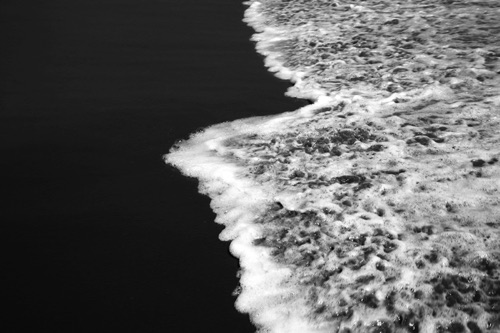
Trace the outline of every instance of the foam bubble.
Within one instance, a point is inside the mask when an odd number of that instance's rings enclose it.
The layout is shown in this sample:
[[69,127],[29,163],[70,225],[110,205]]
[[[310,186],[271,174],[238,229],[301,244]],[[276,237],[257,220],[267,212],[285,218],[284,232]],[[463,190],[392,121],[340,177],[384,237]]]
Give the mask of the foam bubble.
[[200,182],[200,192],[210,196],[217,221],[225,226],[220,239],[231,240],[230,251],[241,261],[240,284],[236,306],[239,311],[246,312],[261,332],[495,332],[500,330],[500,131],[500,65],[499,2],[492,0],[392,0],[339,1],[315,0],[249,0],[244,20],[258,32],[252,37],[269,70],[294,84],[286,94],[315,102],[296,111],[269,117],[251,118],[209,127],[171,150],[165,160]]

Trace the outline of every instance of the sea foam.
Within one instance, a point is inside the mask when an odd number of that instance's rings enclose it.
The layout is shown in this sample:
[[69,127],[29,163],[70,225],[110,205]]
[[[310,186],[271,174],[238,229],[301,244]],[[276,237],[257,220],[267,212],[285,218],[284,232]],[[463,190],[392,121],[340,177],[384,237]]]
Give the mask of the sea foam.
[[217,222],[226,226],[219,238],[232,241],[229,249],[240,261],[240,285],[235,292],[237,310],[248,313],[260,332],[500,332],[500,23],[500,3],[496,0],[350,0],[263,0],[248,2],[244,21],[257,31],[253,37],[258,52],[265,56],[265,65],[280,78],[292,81],[288,96],[309,99],[314,103],[298,110],[274,116],[245,119],[209,127],[175,146],[164,159],[187,175],[199,179],[201,193],[210,196]]

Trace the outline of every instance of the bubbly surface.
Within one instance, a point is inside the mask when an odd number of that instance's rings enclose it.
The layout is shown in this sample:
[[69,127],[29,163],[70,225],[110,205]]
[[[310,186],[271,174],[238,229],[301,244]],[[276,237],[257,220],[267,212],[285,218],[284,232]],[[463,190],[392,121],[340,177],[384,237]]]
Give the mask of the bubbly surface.
[[338,0],[249,0],[244,20],[258,32],[253,36],[258,52],[265,56],[266,66],[279,77],[294,82],[287,95],[311,99],[314,104],[282,115],[241,120],[210,127],[174,147],[165,159],[187,175],[200,179],[200,192],[210,196],[218,221],[226,226],[220,238],[231,241],[231,252],[241,260],[240,285],[235,292],[237,309],[248,313],[261,332],[473,332],[500,332],[500,0]]

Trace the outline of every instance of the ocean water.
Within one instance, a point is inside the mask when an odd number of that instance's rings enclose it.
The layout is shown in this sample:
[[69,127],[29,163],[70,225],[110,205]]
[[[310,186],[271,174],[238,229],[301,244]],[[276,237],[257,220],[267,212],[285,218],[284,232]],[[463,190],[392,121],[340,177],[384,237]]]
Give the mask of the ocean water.
[[164,160],[199,181],[199,191],[210,197],[216,221],[225,227],[219,238],[231,242],[230,252],[240,260],[240,286],[235,290],[237,311],[248,313],[260,332],[500,332],[500,22],[500,3],[496,0],[358,0],[296,0],[248,1],[244,21],[256,30],[253,39],[270,72],[293,83],[286,95],[310,100],[312,104],[280,115],[250,118],[213,125],[174,145]]

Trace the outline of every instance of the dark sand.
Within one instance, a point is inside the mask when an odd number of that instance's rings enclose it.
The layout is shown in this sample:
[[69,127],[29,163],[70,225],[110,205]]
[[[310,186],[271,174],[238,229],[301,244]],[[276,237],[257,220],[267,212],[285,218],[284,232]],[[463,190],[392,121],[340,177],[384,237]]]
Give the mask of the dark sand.
[[253,329],[247,317],[234,311],[231,292],[236,286],[237,261],[228,254],[228,246],[216,237],[222,228],[214,223],[208,199],[198,194],[196,181],[187,179],[163,163],[162,156],[175,141],[206,125],[248,116],[270,114],[294,109],[303,104],[282,96],[289,83],[274,78],[266,71],[249,38],[252,31],[241,22],[244,6],[237,0],[183,1],[125,0],[73,0],[29,1],[5,0],[0,3],[0,147],[4,200],[1,212],[3,255],[2,303],[9,308],[1,325],[4,332],[249,332]]

